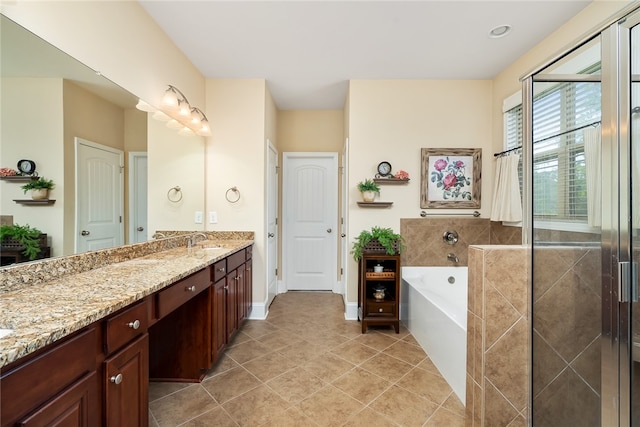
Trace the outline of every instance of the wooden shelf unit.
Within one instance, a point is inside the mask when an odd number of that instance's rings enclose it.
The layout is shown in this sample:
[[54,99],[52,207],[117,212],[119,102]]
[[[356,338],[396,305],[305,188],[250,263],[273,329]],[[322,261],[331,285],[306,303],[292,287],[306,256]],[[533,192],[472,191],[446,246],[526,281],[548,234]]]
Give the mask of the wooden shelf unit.
[[40,200],[28,199],[14,199],[14,202],[18,204],[29,205],[52,205],[54,204],[56,200],[54,199],[44,199]]
[[[392,325],[399,334],[400,273],[401,262],[400,255],[390,255],[379,253],[364,253],[359,263],[358,286],[358,318],[362,326],[362,333],[366,333],[368,326],[373,325]],[[374,295],[375,289],[385,287],[384,299],[376,299]],[[384,271],[378,273],[374,272],[374,266],[381,265]]]

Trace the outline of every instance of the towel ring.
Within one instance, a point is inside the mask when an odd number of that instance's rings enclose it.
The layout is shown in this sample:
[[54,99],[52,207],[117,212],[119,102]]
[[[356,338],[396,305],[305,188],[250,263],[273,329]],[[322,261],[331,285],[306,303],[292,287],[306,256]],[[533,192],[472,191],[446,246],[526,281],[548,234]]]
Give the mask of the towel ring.
[[[235,186],[230,188],[226,191],[225,196],[226,200],[230,202],[231,203],[235,203],[239,201],[241,196],[239,190]],[[229,196],[229,192],[233,192],[236,193],[236,198],[232,200]]]
[[[174,187],[170,188],[167,193],[167,197],[169,201],[173,203],[177,203],[181,201],[183,196],[181,189],[178,185]],[[172,195],[172,191],[173,193],[173,198]]]

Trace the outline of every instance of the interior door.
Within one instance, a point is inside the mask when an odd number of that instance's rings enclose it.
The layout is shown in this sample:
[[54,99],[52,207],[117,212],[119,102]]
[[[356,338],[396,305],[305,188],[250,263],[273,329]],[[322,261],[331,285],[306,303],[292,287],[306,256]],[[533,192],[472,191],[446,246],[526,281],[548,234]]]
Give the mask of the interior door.
[[267,275],[268,293],[267,308],[271,304],[277,293],[278,240],[277,224],[278,192],[277,172],[278,168],[278,153],[274,146],[268,140],[267,171],[267,258],[266,262],[267,266]]
[[337,153],[290,153],[283,153],[284,164],[283,169],[283,223],[284,243],[283,264],[285,284],[288,290],[322,290],[333,291],[337,284],[337,236],[339,232],[337,225],[338,180],[337,165]]
[[147,225],[147,175],[147,152],[130,152],[129,157],[129,243],[139,243],[149,240]]
[[123,191],[122,169],[123,165],[123,151],[117,150],[76,137],[76,225],[75,229],[76,253],[123,245],[123,225],[122,221]]

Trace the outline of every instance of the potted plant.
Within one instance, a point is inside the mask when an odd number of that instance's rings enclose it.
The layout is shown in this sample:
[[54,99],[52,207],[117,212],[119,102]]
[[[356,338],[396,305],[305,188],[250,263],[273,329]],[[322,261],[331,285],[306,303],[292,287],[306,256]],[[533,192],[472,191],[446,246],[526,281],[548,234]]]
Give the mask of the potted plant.
[[373,202],[376,194],[380,192],[380,187],[371,179],[367,179],[363,181],[360,181],[357,185],[358,190],[360,191],[365,202]]
[[39,230],[28,225],[22,226],[16,224],[12,225],[2,225],[0,228],[0,245],[4,247],[25,247],[23,252],[30,260],[34,260],[40,252],[41,240],[41,236],[46,236]]
[[43,177],[41,177],[36,180],[29,181],[29,182],[21,187],[25,193],[30,190],[32,199],[37,200],[43,200],[48,198],[48,191],[54,188],[54,183],[52,180],[48,180]]
[[400,254],[405,249],[404,240],[401,235],[396,233],[390,228],[383,228],[375,226],[370,230],[364,230],[356,237],[351,252],[356,262],[362,258],[362,254],[369,251],[376,252],[384,251],[388,255]]

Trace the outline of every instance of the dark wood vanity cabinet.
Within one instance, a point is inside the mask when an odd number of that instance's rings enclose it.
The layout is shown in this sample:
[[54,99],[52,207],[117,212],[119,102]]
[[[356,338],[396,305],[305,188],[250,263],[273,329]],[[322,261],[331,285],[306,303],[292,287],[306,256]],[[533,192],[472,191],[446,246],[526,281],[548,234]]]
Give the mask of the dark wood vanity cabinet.
[[150,377],[175,381],[201,381],[206,372],[221,355],[226,345],[250,311],[252,294],[251,247],[233,254],[65,338],[0,369],[0,426],[34,426],[53,425],[76,426],[148,426],[148,385]]

